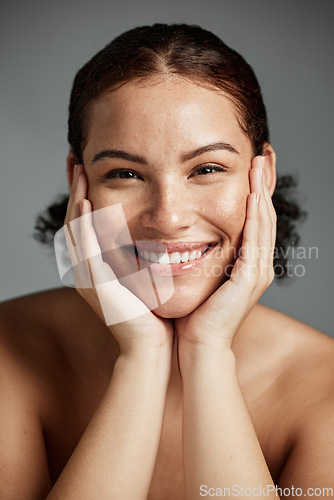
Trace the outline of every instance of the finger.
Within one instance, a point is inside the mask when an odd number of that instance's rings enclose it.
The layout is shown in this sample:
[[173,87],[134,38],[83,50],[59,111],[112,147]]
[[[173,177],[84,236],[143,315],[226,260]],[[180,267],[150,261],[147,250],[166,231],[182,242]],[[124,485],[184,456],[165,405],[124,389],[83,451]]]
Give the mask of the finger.
[[72,182],[70,190],[69,201],[68,199],[67,210],[65,220],[66,225],[69,221],[69,214],[72,208],[73,202],[73,196],[74,186],[75,186],[77,181],[78,165],[74,165],[73,171]]
[[254,158],[252,171],[250,176],[251,184],[251,190],[258,191],[261,195],[259,207],[260,224],[259,235],[259,247],[260,261],[261,275],[265,277],[271,265],[273,250],[273,222],[269,205],[272,201],[268,199],[268,194],[266,186],[265,175],[263,167],[263,157],[257,156],[259,157]]
[[66,215],[65,222],[67,226],[69,234],[72,244],[74,252],[76,255],[78,260],[81,261],[84,259],[82,252],[80,241],[81,241],[80,230],[80,221],[79,223],[80,211],[79,204],[81,200],[87,196],[88,181],[84,171],[83,165],[76,165],[72,183],[71,192]]
[[265,195],[265,189],[264,189],[266,185],[265,180],[264,161],[264,157],[258,156],[253,159],[252,168],[250,172],[250,187],[251,192],[257,192],[261,194],[261,201],[259,206],[260,210],[260,217],[265,221],[267,216],[270,220],[270,214],[268,206],[267,199]]
[[93,224],[92,209],[89,200],[84,199],[82,202],[82,207],[80,221],[81,243],[81,250],[83,259],[87,261],[90,272],[93,285],[104,283],[111,281],[117,280],[116,276],[109,265],[103,261],[101,250]]
[[250,193],[247,199],[246,216],[243,234],[243,238],[240,252],[240,256],[237,260],[233,269],[231,276],[234,280],[240,277],[251,283],[255,282],[258,275],[259,251],[259,227],[260,223],[259,210],[260,193]]
[[264,218],[262,222],[260,233],[261,246],[263,246],[261,264],[263,271],[263,276],[267,278],[270,283],[273,279],[274,276],[273,265],[276,237],[276,214],[273,206],[272,199],[267,186],[266,177],[266,171],[263,169],[262,184],[262,197],[267,209],[267,213],[268,219]]
[[80,215],[79,203],[82,198],[87,198],[88,183],[86,175],[84,169],[83,165],[75,165],[73,178],[66,216],[65,219],[65,224],[72,220],[79,217]]
[[87,263],[83,259],[78,250],[81,245],[72,244],[73,237],[70,233],[70,225],[65,225],[63,229],[65,234],[67,247],[69,252],[72,264],[73,273],[74,277],[74,285],[76,289],[91,288],[93,286],[88,267]]
[[[83,200],[80,219],[82,251],[88,265],[91,281],[96,290],[102,312],[107,326],[126,321],[147,314],[150,310],[140,299],[133,294],[125,287],[120,284],[116,276],[109,265],[103,261],[101,251],[96,234],[93,223],[91,204],[88,200]],[[151,283],[149,275],[147,272],[147,285]],[[145,274],[146,269],[140,272]]]
[[[267,277],[269,285],[273,280],[275,276],[274,269],[274,256],[276,240],[276,226],[277,224],[276,219],[276,214],[275,210],[273,206],[272,199],[268,190],[267,185],[264,178],[264,185],[263,189],[264,197],[266,201],[268,209],[270,220],[271,225],[270,238],[270,242],[268,252],[267,264],[268,270]],[[269,231],[268,236],[269,238]]]
[[246,250],[242,256],[246,258],[249,263],[255,263],[257,260],[257,253],[252,250],[258,248],[259,239],[260,221],[259,210],[259,206],[261,199],[261,195],[258,193],[250,193],[247,200],[247,205],[246,218],[244,227],[243,236],[242,249]]
[[63,228],[65,236],[67,248],[69,253],[72,264],[72,267],[76,266],[79,262],[80,261],[80,257],[78,254],[74,239],[73,238],[72,232],[69,231],[70,227],[69,225],[65,225]]
[[[66,263],[66,259],[65,255],[69,254],[70,259],[75,276],[77,270],[77,266],[80,261],[80,256],[76,244],[75,238],[70,227],[69,222],[78,216],[78,209],[74,210],[73,200],[75,191],[77,190],[77,186],[78,174],[80,174],[80,166],[75,164],[74,168],[73,179],[70,196],[68,202],[66,216],[64,222],[64,226],[59,230],[58,235],[55,236],[55,250],[56,248],[58,253],[57,262],[61,269],[64,276],[70,269]],[[79,189],[85,188],[85,185],[81,187],[79,182]]]
[[88,183],[87,177],[83,165],[77,165],[77,174],[76,181],[73,185],[72,183],[71,196],[74,205],[76,205],[77,211],[78,216],[80,216],[79,201],[87,197]]
[[264,179],[263,184],[264,182],[263,190],[269,213],[270,218],[272,223],[272,244],[273,248],[275,246],[276,236],[277,216],[273,205],[272,198],[270,194],[267,186],[265,176],[265,172],[264,175]]

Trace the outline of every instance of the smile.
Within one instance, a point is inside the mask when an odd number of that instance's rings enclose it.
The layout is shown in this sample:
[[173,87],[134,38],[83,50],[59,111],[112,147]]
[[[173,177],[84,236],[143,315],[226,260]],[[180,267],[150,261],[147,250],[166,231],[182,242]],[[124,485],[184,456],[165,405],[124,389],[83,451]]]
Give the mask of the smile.
[[160,248],[152,252],[153,248],[142,249],[140,250],[135,247],[135,252],[138,260],[139,268],[151,267],[152,271],[159,274],[168,274],[179,275],[190,271],[195,267],[199,266],[208,256],[217,245],[217,242],[208,243],[178,244],[175,245],[165,244],[165,252],[157,251],[158,250],[163,250],[160,243]]
[[191,262],[200,258],[205,253],[209,250],[210,246],[209,246],[203,251],[192,251],[188,252],[188,251],[180,253],[181,252],[175,252],[169,253],[167,252],[158,254],[154,252],[140,251],[138,252],[138,256],[142,259],[152,262],[162,264],[160,265],[177,264]]

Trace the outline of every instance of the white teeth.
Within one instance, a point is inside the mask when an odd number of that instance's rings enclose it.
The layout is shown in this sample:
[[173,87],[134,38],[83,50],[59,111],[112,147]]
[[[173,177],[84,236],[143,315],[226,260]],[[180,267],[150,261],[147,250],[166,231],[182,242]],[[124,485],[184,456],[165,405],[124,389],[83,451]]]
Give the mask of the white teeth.
[[185,252],[181,253],[177,252],[172,252],[170,255],[166,252],[157,254],[153,252],[139,251],[138,254],[142,259],[152,262],[157,262],[160,264],[175,264],[184,263],[189,261],[193,261],[200,258],[204,252],[199,251]]
[[181,261],[181,257],[179,252],[174,252],[170,254],[170,263],[173,264],[179,264]]
[[192,251],[189,256],[189,261],[192,261],[196,259],[197,253],[196,251]]
[[170,264],[170,259],[168,253],[160,253],[159,256],[159,261],[158,259],[159,264]]
[[183,262],[183,263],[188,261],[189,259],[189,254],[188,252],[184,252],[181,256],[181,262]]
[[157,262],[158,260],[158,255],[153,252],[150,253],[150,258],[147,260],[150,260],[152,262]]

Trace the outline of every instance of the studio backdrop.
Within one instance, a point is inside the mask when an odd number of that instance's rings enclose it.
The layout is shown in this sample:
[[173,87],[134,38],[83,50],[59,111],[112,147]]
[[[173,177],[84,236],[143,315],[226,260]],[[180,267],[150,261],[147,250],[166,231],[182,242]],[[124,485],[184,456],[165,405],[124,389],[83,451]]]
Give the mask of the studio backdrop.
[[133,27],[157,22],[197,24],[214,32],[228,45],[240,52],[253,67],[261,85],[268,114],[272,144],[277,154],[277,169],[280,174],[293,173],[299,182],[294,195],[308,215],[298,229],[301,239],[289,248],[290,278],[273,284],[262,298],[262,302],[333,335],[333,295],[332,291],[333,269],[333,198],[334,172],[332,155],[334,106],[333,95],[334,4],[330,1],[210,0],[203,2],[190,0],[161,2],[150,0],[96,1],[64,1],[50,2],[21,0],[2,4],[0,20],[1,58],[1,184],[1,264],[0,301],[41,290],[62,286],[59,278],[53,249],[48,250],[33,239],[35,219],[59,194],[68,192],[65,165],[67,153],[67,110],[71,86],[75,73],[92,55],[120,33]]

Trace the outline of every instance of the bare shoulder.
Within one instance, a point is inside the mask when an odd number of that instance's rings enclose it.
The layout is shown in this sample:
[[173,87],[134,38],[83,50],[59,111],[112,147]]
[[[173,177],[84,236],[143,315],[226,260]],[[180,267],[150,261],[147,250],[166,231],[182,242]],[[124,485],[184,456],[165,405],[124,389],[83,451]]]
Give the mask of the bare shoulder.
[[66,334],[65,327],[71,317],[69,313],[70,304],[73,300],[71,295],[65,293],[60,289],[32,294],[9,300],[0,304],[0,340],[1,378],[9,378],[17,393],[21,390],[30,401],[33,391],[35,395],[35,403],[37,406],[42,387],[47,381],[47,374],[61,355],[62,347],[61,336]]
[[[59,388],[60,392],[65,388],[69,388],[69,383],[75,384],[73,373],[77,374],[79,380],[83,373],[89,373],[89,369],[94,370],[96,366],[101,367],[101,372],[106,366],[109,375],[109,365],[118,355],[118,347],[112,336],[104,324],[80,295],[72,288],[58,288],[32,294],[6,301],[0,304],[0,350],[4,359],[13,366],[18,374],[25,373],[25,378],[30,387],[38,387],[44,406],[46,400],[43,391],[56,396],[55,386]],[[48,401],[50,407],[49,396]]]
[[50,400],[50,378],[48,374],[56,365],[56,353],[59,345],[51,327],[50,315],[53,316],[51,304],[53,293],[41,293],[6,301],[0,304],[0,398],[2,402],[0,406],[0,435],[2,444],[0,454],[0,498],[44,498],[50,489],[50,479],[47,455],[44,438],[45,418],[45,410]]
[[286,406],[287,412],[294,416],[294,423],[298,429],[303,422],[309,420],[314,413],[319,414],[320,408],[334,407],[334,339],[321,331],[287,315],[262,305],[257,305],[251,319],[252,324],[257,326],[253,330],[253,339],[258,347],[258,359],[263,359],[264,370],[272,374],[273,392]]
[[[75,408],[95,408],[98,397],[102,394],[110,373],[107,369],[109,359],[104,359],[101,353],[107,352],[106,344],[110,339],[101,321],[74,289],[55,289],[9,300],[0,304],[0,401],[0,436],[2,445],[0,452],[0,498],[45,498],[52,482],[66,462],[90,417],[90,413],[75,415]],[[78,389],[82,384],[89,394],[93,394],[96,399],[82,402],[82,393]],[[101,389],[89,385],[90,381],[98,379]],[[58,435],[62,435],[61,445]]]
[[[334,339],[328,335],[287,315],[259,304],[253,310],[237,335],[235,348],[239,356],[240,375],[239,380],[259,438],[272,474],[276,481],[280,478],[279,484],[288,486],[304,484],[301,477],[321,477],[325,473],[326,463],[334,463],[334,443],[329,444],[328,435],[334,435],[334,422],[332,417],[334,409]],[[318,469],[316,473],[313,465],[317,459]]]
[[36,366],[38,360],[48,362],[48,356],[54,349],[59,342],[59,334],[62,330],[62,320],[66,324],[65,316],[69,316],[66,310],[69,306],[63,293],[58,290],[53,290],[33,294],[9,300],[0,304],[0,343],[3,355],[8,359],[16,359],[16,364],[29,371],[32,372],[32,362]]
[[32,294],[6,301],[0,304],[0,343],[2,355],[16,363],[19,369],[28,371],[31,376],[35,375],[39,381],[45,381],[81,355],[92,352],[92,345],[96,347],[96,339],[100,339],[106,335],[105,326],[88,305],[73,288],[58,288]]
[[334,459],[334,423],[333,419],[334,407],[334,338],[304,323],[279,312],[263,306],[257,306],[252,318],[259,326],[256,336],[262,357],[266,358],[266,372],[271,383],[270,388],[270,407],[276,407],[274,421],[274,434],[286,440],[286,454],[279,476],[278,485],[282,488],[294,486],[305,490],[309,488],[333,486],[334,478],[332,467]]
[[[266,336],[268,345],[273,345],[279,353],[293,358],[303,365],[303,361],[314,364],[318,364],[320,360],[323,362],[332,360],[334,351],[334,339],[330,335],[302,322],[283,313],[262,305],[257,305],[255,316],[260,327],[260,334],[264,340]],[[328,367],[332,367],[334,363],[329,363]],[[296,363],[293,364],[297,367]]]
[[[4,302],[0,303],[0,317],[2,322],[13,327],[21,325],[25,323],[29,329],[37,328],[37,330],[44,328],[51,332],[66,329],[71,321],[76,321],[75,313],[84,314],[89,316],[90,308],[74,289],[70,288],[57,288],[55,289],[42,291],[11,299]],[[96,317],[92,312],[91,317]]]
[[315,328],[274,309],[258,304],[252,313],[251,322],[253,326],[252,330],[263,355],[269,360],[272,366],[278,366],[281,378],[305,381],[302,385],[310,391],[317,388],[317,384],[330,387],[334,382],[334,338],[325,333],[320,331]]
[[310,418],[312,413],[319,412],[319,408],[332,407],[334,403],[334,339],[317,329],[274,309],[258,304],[246,320],[236,340],[236,349],[240,356],[240,376],[253,395],[253,387],[259,387],[259,393],[266,392],[267,397],[276,413],[275,417],[278,421],[282,420],[293,434],[299,429],[302,422]]

